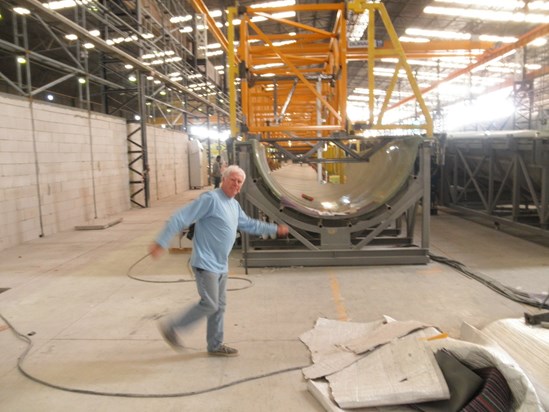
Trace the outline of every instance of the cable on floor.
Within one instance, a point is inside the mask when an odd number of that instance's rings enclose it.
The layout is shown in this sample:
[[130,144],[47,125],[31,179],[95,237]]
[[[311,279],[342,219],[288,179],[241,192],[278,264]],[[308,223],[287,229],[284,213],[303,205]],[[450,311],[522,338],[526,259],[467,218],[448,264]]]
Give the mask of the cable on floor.
[[458,261],[429,253],[429,257],[436,262],[447,265],[468,277],[481,283],[503,296],[511,300],[541,309],[549,309],[549,304],[546,303],[549,295],[543,300],[533,297],[528,293],[505,285],[500,282],[485,275],[473,272],[462,263]]
[[169,398],[194,396],[217,391],[241,384],[282,374],[300,370],[311,365],[305,365],[287,368],[236,380],[225,384],[208,388],[193,391],[159,394],[155,393],[149,394],[137,393],[115,392],[98,391],[75,388],[72,388],[52,383],[36,377],[26,371],[23,365],[26,358],[33,346],[32,340],[27,336],[21,333],[0,313],[0,317],[7,325],[17,338],[25,342],[27,346],[23,352],[19,357],[17,363],[18,370],[27,378],[42,385],[55,389],[67,392],[99,396],[104,396],[130,398]]
[[[148,253],[142,257],[132,264],[128,269],[126,273],[127,277],[137,281],[149,283],[178,283],[193,282],[195,281],[193,273],[190,264],[190,256],[187,262],[187,267],[188,271],[191,276],[191,279],[183,279],[183,278],[175,280],[154,280],[141,278],[131,274],[132,269],[145,259],[151,255]],[[237,291],[246,289],[254,286],[253,280],[245,277],[233,276],[229,276],[227,280],[239,280],[244,281],[248,283],[246,286],[237,288],[227,288],[227,291]]]

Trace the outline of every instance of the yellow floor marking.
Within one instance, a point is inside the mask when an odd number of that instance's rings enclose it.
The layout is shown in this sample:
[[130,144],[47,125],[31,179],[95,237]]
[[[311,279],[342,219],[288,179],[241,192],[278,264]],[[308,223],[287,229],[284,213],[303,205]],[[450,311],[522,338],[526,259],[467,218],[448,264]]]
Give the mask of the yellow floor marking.
[[336,310],[338,315],[338,320],[345,321],[349,320],[341,295],[339,282],[335,274],[330,274],[330,279],[332,295],[333,300],[336,306]]
[[442,268],[440,267],[433,267],[435,266],[423,269],[419,269],[416,273],[426,275],[431,275],[438,274],[442,273]]

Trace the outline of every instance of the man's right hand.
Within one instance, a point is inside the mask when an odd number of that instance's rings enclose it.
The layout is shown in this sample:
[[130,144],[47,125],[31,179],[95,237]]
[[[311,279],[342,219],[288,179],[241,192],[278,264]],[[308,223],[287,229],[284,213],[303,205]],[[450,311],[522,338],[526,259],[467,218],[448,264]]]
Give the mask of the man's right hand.
[[164,248],[158,244],[156,243],[154,243],[149,246],[149,252],[152,257],[156,259],[160,257],[161,257],[164,252]]

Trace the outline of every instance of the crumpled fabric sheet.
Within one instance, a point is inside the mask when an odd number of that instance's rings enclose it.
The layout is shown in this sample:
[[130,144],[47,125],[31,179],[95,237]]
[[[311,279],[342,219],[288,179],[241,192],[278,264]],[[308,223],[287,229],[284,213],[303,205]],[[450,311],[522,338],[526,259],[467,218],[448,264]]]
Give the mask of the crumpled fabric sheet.
[[[393,320],[387,323],[383,320],[367,323],[344,322],[319,318],[313,329],[301,335],[300,339],[310,348],[314,364],[309,367],[303,369],[304,376],[308,379],[315,379],[332,374],[352,364],[362,358],[365,353],[396,338],[403,336],[420,329],[429,327],[417,321],[398,322]],[[437,335],[432,328],[429,336]]]
[[428,342],[434,352],[444,348],[451,353],[461,362],[473,370],[492,366],[497,368],[503,375],[513,394],[513,405],[512,410],[515,412],[545,412],[534,387],[520,366],[504,351],[496,347],[472,343],[471,340],[476,339],[474,336],[477,330],[469,325],[463,323],[461,331],[461,340],[449,338],[441,340],[435,340]]
[[448,399],[450,395],[449,388],[432,352],[425,342],[418,339],[414,336],[406,336],[399,339],[395,339],[373,350],[361,359],[340,371],[331,375],[327,376],[335,402],[342,408],[352,408],[394,405],[399,405]]

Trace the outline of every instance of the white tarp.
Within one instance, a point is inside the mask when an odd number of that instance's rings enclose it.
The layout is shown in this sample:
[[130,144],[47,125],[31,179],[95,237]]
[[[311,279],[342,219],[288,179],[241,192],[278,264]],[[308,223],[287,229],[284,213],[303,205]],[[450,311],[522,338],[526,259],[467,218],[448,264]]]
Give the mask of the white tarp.
[[[388,349],[402,339],[393,339],[390,346],[384,345],[375,350],[364,355],[357,355],[344,349],[345,343],[375,331],[388,321],[395,321],[390,318],[374,322],[366,323],[343,322],[325,319],[318,319],[313,329],[303,334],[300,338],[310,348],[314,365],[303,370],[307,379],[307,372],[328,377],[330,384],[324,379],[309,380],[308,387],[310,392],[328,412],[339,412],[345,410],[365,412],[386,412],[400,410],[411,410],[407,405],[397,405],[401,400],[390,390],[386,391],[387,398],[393,399],[387,406],[363,407],[355,403],[343,403],[345,409],[338,406],[333,394],[360,397],[375,386],[374,392],[379,391],[379,385],[387,381],[381,376],[375,382],[360,386],[364,376],[371,375],[373,371],[380,376],[387,371],[376,371],[361,364],[370,356],[386,346],[385,351],[391,352],[390,357],[379,355],[382,364],[386,363],[390,367],[398,368],[401,362],[394,357],[403,355]],[[513,394],[513,411],[524,412],[543,412],[544,409],[534,386],[519,364],[505,351],[494,343],[494,339],[505,340],[502,335],[513,334],[512,329],[522,329],[511,322],[503,322],[502,325],[486,327],[486,335],[466,324],[462,329],[462,340],[448,338],[429,341],[426,339],[441,333],[434,328],[421,329],[408,335],[406,340],[415,340],[420,346],[424,341],[433,353],[444,348],[469,368],[474,369],[492,366],[497,368],[504,376]],[[526,368],[535,369],[534,376],[543,393],[547,393],[547,381],[549,377],[547,366],[549,359],[547,354],[545,329],[541,334],[542,338],[537,337],[534,344],[530,343],[531,334],[527,333],[528,337],[524,339],[519,336],[525,331],[516,332],[518,336],[510,336],[502,346],[511,347],[509,340],[514,341],[514,347],[510,350],[520,352],[519,359],[531,356],[537,358],[524,363]],[[341,371],[350,368],[341,382],[334,380],[334,369],[337,364],[343,365]],[[404,377],[406,372],[391,371],[392,375]],[[317,363],[324,366],[312,370]],[[353,405],[358,408],[350,409],[348,405]],[[323,375],[322,370],[331,372]],[[346,397],[342,402],[348,402]],[[473,341],[481,343],[476,345]]]
[[432,352],[425,342],[418,340],[414,335],[393,340],[373,351],[363,358],[342,370],[327,377],[331,387],[333,398],[341,408],[352,408],[407,404],[446,399],[450,397],[449,388]]

